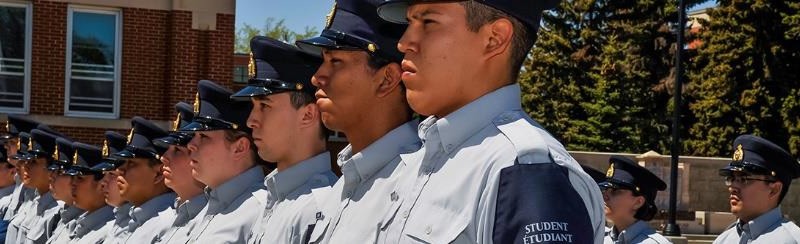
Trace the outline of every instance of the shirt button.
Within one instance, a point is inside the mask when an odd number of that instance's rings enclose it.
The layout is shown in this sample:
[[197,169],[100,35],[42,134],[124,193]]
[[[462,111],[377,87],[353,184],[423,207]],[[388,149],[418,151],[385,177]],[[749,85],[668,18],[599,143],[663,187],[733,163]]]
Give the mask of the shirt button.
[[433,231],[432,230],[431,226],[427,226],[425,232],[427,233],[425,234],[431,235],[429,234]]
[[403,212],[403,218],[408,218],[409,214],[409,211],[407,210]]

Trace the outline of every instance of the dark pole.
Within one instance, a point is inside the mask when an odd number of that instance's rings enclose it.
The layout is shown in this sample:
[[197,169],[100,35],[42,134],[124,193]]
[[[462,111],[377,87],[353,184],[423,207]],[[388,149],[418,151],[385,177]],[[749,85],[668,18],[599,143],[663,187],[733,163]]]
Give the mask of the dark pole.
[[681,232],[679,227],[676,223],[676,216],[678,169],[679,157],[681,152],[680,135],[680,119],[681,109],[682,87],[684,75],[683,64],[682,60],[685,46],[684,34],[686,23],[685,8],[685,0],[679,0],[678,17],[677,43],[676,62],[676,73],[674,85],[674,98],[673,96],[674,109],[672,131],[671,166],[670,173],[670,188],[669,211],[668,222],[663,233],[668,236],[680,236]]

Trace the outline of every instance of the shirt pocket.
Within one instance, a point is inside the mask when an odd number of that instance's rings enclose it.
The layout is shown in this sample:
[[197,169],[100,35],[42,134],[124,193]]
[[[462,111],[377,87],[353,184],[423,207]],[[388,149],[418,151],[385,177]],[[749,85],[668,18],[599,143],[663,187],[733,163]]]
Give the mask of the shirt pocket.
[[415,213],[405,226],[405,234],[411,242],[428,243],[452,243],[465,229],[469,222],[466,216],[453,210],[443,208],[436,206],[426,206],[422,208],[415,209],[420,212]]

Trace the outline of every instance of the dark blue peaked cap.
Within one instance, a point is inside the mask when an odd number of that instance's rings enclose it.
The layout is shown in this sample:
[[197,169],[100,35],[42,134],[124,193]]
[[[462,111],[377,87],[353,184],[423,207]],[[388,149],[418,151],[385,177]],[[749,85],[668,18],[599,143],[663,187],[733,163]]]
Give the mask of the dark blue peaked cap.
[[158,126],[153,122],[137,116],[132,119],[132,128],[130,133],[127,138],[127,145],[124,150],[123,150],[113,155],[123,158],[148,158],[159,159],[158,151],[151,140],[169,135],[168,132]]
[[176,119],[172,122],[172,125],[169,136],[158,138],[153,140],[153,143],[158,147],[164,148],[168,149],[170,145],[186,146],[193,136],[191,133],[180,132],[179,129],[191,123],[194,117],[193,107],[189,104],[184,102],[179,102],[174,105],[177,112]]
[[107,171],[115,169],[120,166],[124,162],[120,158],[114,155],[118,152],[124,150],[127,144],[127,137],[121,134],[114,131],[105,131],[105,139],[102,146],[101,150],[102,162],[92,167],[93,170],[100,171]]
[[620,156],[612,156],[609,160],[609,167],[606,173],[606,180],[598,185],[603,188],[611,188],[618,187],[630,190],[644,196],[647,201],[653,203],[656,196],[657,191],[662,191],[666,189],[666,184],[659,177],[629,158]]
[[[540,23],[542,11],[555,8],[561,0],[482,0],[474,2],[492,7],[509,15],[515,18],[524,24],[527,28],[530,35],[535,39]],[[407,23],[406,13],[407,9],[410,5],[421,3],[458,2],[465,0],[387,0],[378,7],[378,15],[385,20],[396,23]]]
[[67,138],[60,137],[56,139],[56,145],[54,155],[54,159],[50,165],[48,165],[48,170],[53,171],[66,168],[73,163],[74,155],[73,141]]
[[31,158],[29,153],[28,152],[29,146],[29,142],[31,137],[29,133],[25,132],[20,132],[18,135],[19,140],[17,142],[17,151],[15,155],[11,155],[12,159],[19,160],[28,160]]
[[321,54],[321,48],[348,50],[362,50],[371,55],[395,62],[402,60],[403,55],[397,49],[397,43],[407,26],[403,24],[392,23],[381,19],[377,13],[377,6],[383,0],[338,0],[326,18],[326,27],[318,37],[297,41],[296,44],[302,49],[317,54]]
[[41,123],[28,118],[21,115],[12,114],[8,114],[8,119],[5,126],[6,132],[1,135],[0,134],[0,138],[5,139],[15,138],[19,136],[19,133],[24,132],[29,133],[31,130],[36,128]]
[[740,172],[748,174],[763,175],[767,175],[772,176],[783,182],[786,187],[790,184],[791,180],[800,176],[800,164],[785,150],[779,146],[763,138],[752,135],[742,135],[734,139],[732,161],[725,167],[719,170],[719,174],[725,176],[730,175],[734,172]]
[[252,107],[252,102],[235,101],[230,99],[232,92],[228,89],[211,81],[205,80],[198,81],[198,91],[194,107],[195,116],[191,123],[181,128],[181,131],[186,132],[221,130],[226,129],[244,131],[242,132],[251,133],[251,129],[246,126],[246,122]]
[[297,47],[271,38],[260,36],[256,36],[251,41],[251,59],[248,67],[251,75],[246,87],[231,96],[232,99],[243,101],[249,101],[250,97],[262,96],[289,91],[300,91],[308,94],[313,95],[316,90],[311,83],[311,78],[318,68],[321,62],[319,57],[312,56],[304,52]]
[[101,148],[91,145],[79,142],[71,144],[75,151],[74,163],[66,169],[65,174],[73,176],[91,174],[97,175],[103,172],[101,170],[93,169],[93,167],[101,163],[103,159],[102,150]]
[[601,182],[605,181],[605,174],[589,166],[581,164],[581,168],[597,183],[601,183]]
[[56,139],[60,136],[53,134],[49,133],[42,130],[36,129],[31,130],[31,137],[29,143],[28,153],[31,158],[45,158],[52,159],[55,151],[56,143]]
[[0,147],[0,163],[6,163],[8,162],[8,158],[7,151],[5,148],[6,147]]

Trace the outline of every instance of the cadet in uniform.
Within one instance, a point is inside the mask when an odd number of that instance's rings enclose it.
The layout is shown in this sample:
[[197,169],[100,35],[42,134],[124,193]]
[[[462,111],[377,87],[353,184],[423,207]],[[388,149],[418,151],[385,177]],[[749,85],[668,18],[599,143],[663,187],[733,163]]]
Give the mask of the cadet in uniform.
[[[21,167],[25,161],[29,159],[28,147],[30,144],[30,134],[23,132],[19,132],[17,140],[17,147],[16,154],[11,157],[15,163],[17,171],[17,175],[15,177],[16,184],[15,189],[10,198],[6,198],[2,203],[4,213],[4,222],[6,222],[6,232],[4,238],[4,242],[11,238],[16,241],[16,235],[19,231],[18,226],[14,227],[11,223],[15,218],[19,223],[27,213],[27,209],[29,208],[36,193],[34,189],[22,184],[22,180],[21,176],[24,175],[24,167]],[[16,211],[18,213],[12,213],[12,211]]]
[[205,192],[208,198],[208,204],[197,216],[202,218],[192,231],[189,243],[244,243],[258,217],[258,213],[265,208],[267,200],[263,182],[264,173],[259,164],[260,160],[250,134],[251,130],[246,126],[246,120],[252,105],[248,102],[239,102],[230,100],[232,91],[210,81],[202,80],[198,82],[198,92],[194,106],[195,115],[193,122],[180,129],[185,132],[194,134],[188,145],[194,175],[197,180],[207,185]]
[[124,160],[114,155],[127,147],[127,139],[125,136],[113,131],[106,131],[104,143],[102,151],[103,159],[100,163],[92,167],[93,170],[103,172],[103,177],[100,182],[105,201],[108,205],[113,207],[114,217],[114,221],[107,223],[108,227],[108,231],[107,236],[102,239],[107,240],[111,243],[118,236],[122,236],[125,232],[127,227],[130,222],[130,211],[133,205],[122,198],[117,184],[117,180],[121,173],[120,167]]
[[[16,174],[16,170],[14,166],[8,161],[7,151],[4,146],[0,150],[0,206],[7,206],[13,196],[12,194],[17,185],[15,179]],[[5,240],[5,235],[6,231],[9,221],[0,220],[0,240]]]
[[731,212],[739,218],[730,228],[718,236],[714,243],[724,244],[729,243],[800,243],[800,229],[795,223],[783,218],[780,205],[786,194],[793,179],[800,176],[800,164],[785,150],[779,146],[765,139],[751,135],[741,135],[734,140],[732,161],[724,168],[719,170],[720,175],[724,177],[730,196]]
[[606,217],[614,225],[606,233],[604,243],[610,244],[617,243],[623,244],[632,243],[641,243],[664,244],[671,242],[651,228],[647,221],[651,220],[657,212],[655,202],[656,192],[666,190],[666,184],[655,175],[629,158],[618,156],[612,156],[609,161],[609,167],[606,174],[606,180],[598,185],[603,189]]
[[47,240],[47,243],[52,243],[61,236],[68,236],[72,230],[73,222],[85,211],[74,206],[74,199],[71,184],[71,176],[64,174],[66,169],[72,165],[74,160],[77,155],[72,145],[74,142],[65,138],[56,138],[56,151],[58,155],[54,155],[54,162],[47,168],[50,172],[50,190],[53,196],[57,201],[59,205],[53,218],[47,220],[45,225],[40,227],[46,227],[55,226],[54,231]]
[[78,142],[72,144],[76,154],[73,164],[66,169],[65,174],[72,176],[71,184],[74,191],[74,206],[85,211],[72,225],[67,235],[59,235],[52,243],[101,243],[107,235],[110,227],[109,222],[113,222],[113,211],[112,207],[106,204],[100,183],[103,176],[102,171],[92,169],[92,167],[100,163],[103,157],[102,151],[108,151],[107,144],[105,150],[94,146]]
[[162,172],[164,176],[165,184],[173,190],[178,196],[174,204],[172,215],[162,215],[156,218],[165,218],[157,221],[169,224],[167,228],[160,232],[151,243],[186,243],[193,228],[199,220],[197,216],[207,203],[207,196],[203,194],[204,184],[193,178],[190,163],[189,152],[185,145],[193,138],[191,134],[178,131],[181,127],[191,122],[194,116],[192,105],[180,101],[175,106],[178,113],[168,136],[153,140],[154,144],[160,147],[167,148],[166,152],[160,157],[163,164]]
[[[520,67],[534,42],[543,10],[555,7],[558,1],[508,1],[498,0],[470,1],[429,1],[389,0],[379,7],[378,13],[386,20],[410,24],[398,44],[398,50],[404,53],[402,78],[410,106],[418,113],[430,116],[420,124],[418,133],[424,145],[412,158],[409,181],[401,180],[401,189],[412,189],[403,199],[397,215],[387,227],[389,244],[419,241],[434,243],[534,243],[540,241],[583,243],[602,243],[604,234],[604,225],[602,196],[596,184],[580,167],[561,144],[522,111],[520,86],[516,82]],[[545,224],[551,228],[539,228]]]
[[251,41],[250,79],[247,86],[231,97],[236,100],[251,102],[253,106],[246,125],[253,130],[252,136],[259,155],[264,160],[276,163],[277,168],[267,175],[264,181],[267,191],[266,204],[251,232],[248,243],[307,243],[317,221],[321,217],[321,206],[325,204],[322,193],[337,181],[337,177],[331,170],[331,157],[326,148],[327,133],[322,124],[319,107],[315,103],[315,89],[311,83],[311,76],[319,66],[320,59],[303,52],[296,47],[271,38],[256,36]]
[[[128,143],[124,150],[118,152],[114,155],[124,162],[119,166],[120,174],[117,178],[117,182],[121,197],[133,205],[130,214],[131,221],[122,235],[116,237],[110,243],[151,243],[155,236],[169,226],[166,222],[155,222],[157,215],[170,214],[176,195],[163,183],[162,166],[156,147],[152,143],[152,139],[161,138],[169,134],[154,123],[141,117],[134,117],[131,122],[132,128],[128,138]],[[109,243],[108,239],[104,242]]]
[[406,188],[398,188],[397,181],[399,174],[408,164],[407,154],[418,150],[420,143],[416,133],[417,121],[412,119],[412,112],[405,100],[404,91],[400,78],[401,73],[400,64],[403,55],[397,51],[396,44],[406,26],[383,21],[377,16],[376,9],[380,1],[368,0],[339,0],[334,6],[324,29],[319,37],[298,41],[298,47],[323,54],[323,63],[312,78],[313,84],[319,88],[317,103],[321,109],[323,122],[329,129],[345,132],[350,144],[339,153],[337,161],[343,173],[342,177],[333,187],[322,215],[310,239],[311,243],[373,243],[383,235],[383,230],[401,204],[399,197]]
[[17,229],[15,236],[11,236],[11,226],[6,239],[6,243],[45,243],[53,229],[46,226],[46,222],[56,214],[59,206],[49,189],[49,173],[47,169],[49,165],[54,159],[56,140],[59,136],[34,128],[31,132],[31,137],[29,141],[28,156],[27,160],[20,161],[24,173],[22,177],[23,185],[35,189],[37,194],[27,209],[21,210],[26,213],[13,219],[10,225]]
[[[16,168],[17,173],[15,177],[16,183],[13,193],[7,202],[0,202],[0,213],[3,222],[8,223],[16,216],[24,202],[29,202],[34,198],[35,192],[32,188],[24,187],[21,181],[21,170],[18,165],[19,158],[27,156],[27,150],[23,153],[18,155],[18,150],[22,147],[28,148],[28,140],[30,137],[29,132],[40,124],[38,122],[31,120],[20,115],[9,114],[6,126],[6,133],[0,136],[0,138],[5,139],[4,147],[7,151],[8,162]],[[20,134],[22,133],[27,134],[24,140]],[[5,232],[7,227],[2,227],[0,231]]]

